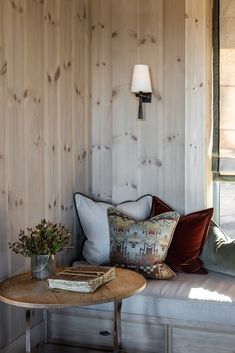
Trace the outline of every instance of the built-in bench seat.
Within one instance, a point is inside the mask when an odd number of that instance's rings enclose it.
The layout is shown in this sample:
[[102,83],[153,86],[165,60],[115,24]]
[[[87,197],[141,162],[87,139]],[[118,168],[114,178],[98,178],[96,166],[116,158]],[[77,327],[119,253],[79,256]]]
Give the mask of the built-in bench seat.
[[[189,214],[180,218],[174,231],[173,237],[161,261],[166,263],[172,270],[180,272],[184,271],[192,274],[177,273],[177,280],[147,280],[147,285],[144,291],[139,294],[124,300],[122,308],[122,328],[124,352],[131,353],[235,353],[235,277],[220,273],[235,273],[233,256],[235,248],[234,242],[211,220],[213,209],[208,209]],[[168,221],[175,223],[177,216],[170,206],[155,196],[145,195],[134,201],[129,201],[116,205],[116,209],[110,208],[110,204],[94,200],[77,192],[74,198],[80,226],[82,230],[80,240],[84,237],[85,243],[81,251],[84,258],[91,263],[102,264],[111,259],[111,263],[122,265],[120,258],[127,262],[128,258],[113,245],[112,240],[115,236],[117,228],[125,245],[134,258],[138,258],[138,248],[132,254],[130,245],[124,242],[126,235],[131,230],[133,220],[144,220],[146,228],[149,221],[149,217],[168,217]],[[49,340],[53,342],[66,343],[104,349],[112,349],[113,303],[110,303],[77,309],[69,309],[61,311],[51,311],[48,316]],[[206,269],[219,270],[205,275],[192,273],[204,273]],[[143,234],[141,221],[137,228],[139,233]],[[156,236],[155,251],[160,248]],[[126,214],[130,222],[126,230]],[[148,264],[151,260],[147,257],[144,261]],[[156,278],[163,278],[156,272]],[[164,232],[169,236],[169,232],[165,228]],[[116,256],[112,257],[116,250]],[[160,219],[156,218],[154,222]]]
[[[175,281],[168,281],[148,280],[145,290],[139,294],[124,300],[122,308],[122,323],[124,351],[129,352],[182,353],[235,353],[235,277],[210,271],[208,275],[185,274],[180,273]],[[79,309],[69,309],[61,311],[50,312],[48,317],[49,331],[49,339],[53,342],[63,342],[84,345],[89,344],[95,347],[106,348],[112,346],[112,338],[111,340],[113,307],[112,303],[108,303]],[[53,330],[53,320],[57,320],[56,330]],[[66,334],[63,332],[66,326]]]

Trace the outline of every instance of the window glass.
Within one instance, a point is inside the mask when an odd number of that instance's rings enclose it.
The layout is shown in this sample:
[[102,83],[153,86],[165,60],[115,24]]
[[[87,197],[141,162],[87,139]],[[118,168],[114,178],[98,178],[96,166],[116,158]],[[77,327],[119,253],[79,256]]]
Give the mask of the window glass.
[[220,174],[227,175],[235,175],[235,98],[234,100],[235,94],[235,10],[234,1],[220,0],[219,29],[219,73],[220,95],[220,112],[219,127],[220,131],[219,138],[219,159],[220,157],[219,170]]
[[235,182],[220,182],[220,191],[219,195],[220,201],[220,225],[221,227],[230,237],[235,238]]
[[212,168],[214,173],[214,208],[215,206],[214,218],[228,235],[235,239],[235,0],[213,0],[213,120],[213,164]]

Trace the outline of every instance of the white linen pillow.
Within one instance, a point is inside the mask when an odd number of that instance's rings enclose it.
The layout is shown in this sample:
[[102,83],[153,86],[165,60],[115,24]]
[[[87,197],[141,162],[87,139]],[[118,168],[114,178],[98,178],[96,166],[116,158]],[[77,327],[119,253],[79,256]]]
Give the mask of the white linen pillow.
[[75,193],[74,198],[76,208],[79,221],[82,229],[86,237],[82,251],[82,256],[91,264],[95,264],[100,265],[109,264],[110,258],[110,241],[107,209],[114,206],[120,211],[124,213],[138,221],[146,220],[150,217],[152,202],[152,195],[145,195],[135,201],[128,201],[121,203],[116,206],[106,202],[96,201],[91,198],[80,193]]

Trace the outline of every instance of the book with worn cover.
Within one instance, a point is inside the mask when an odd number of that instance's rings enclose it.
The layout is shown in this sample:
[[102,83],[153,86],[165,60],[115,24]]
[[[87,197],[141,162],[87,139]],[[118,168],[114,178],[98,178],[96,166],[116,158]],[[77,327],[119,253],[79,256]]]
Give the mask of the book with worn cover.
[[107,282],[115,278],[115,267],[103,266],[97,266],[87,265],[85,266],[79,266],[71,267],[67,268],[61,272],[58,273],[54,276],[47,279],[48,287],[52,289],[73,291],[74,292],[78,292],[89,293],[95,291],[98,287]]

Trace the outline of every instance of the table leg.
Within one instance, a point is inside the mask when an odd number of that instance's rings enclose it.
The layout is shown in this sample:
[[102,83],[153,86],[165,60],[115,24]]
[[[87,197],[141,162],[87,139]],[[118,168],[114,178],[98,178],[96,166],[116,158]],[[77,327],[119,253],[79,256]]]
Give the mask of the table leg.
[[45,309],[43,309],[43,313],[44,325],[45,329],[44,327],[44,343],[48,343],[48,313],[47,308]]
[[114,302],[114,326],[113,331],[114,349],[114,353],[121,353],[122,349],[122,344],[121,325],[121,314],[122,300],[119,300]]
[[31,339],[30,335],[31,327],[31,311],[32,310],[28,309],[26,311],[26,324],[25,341],[25,349],[26,353],[31,353]]

